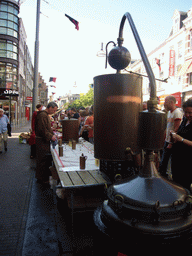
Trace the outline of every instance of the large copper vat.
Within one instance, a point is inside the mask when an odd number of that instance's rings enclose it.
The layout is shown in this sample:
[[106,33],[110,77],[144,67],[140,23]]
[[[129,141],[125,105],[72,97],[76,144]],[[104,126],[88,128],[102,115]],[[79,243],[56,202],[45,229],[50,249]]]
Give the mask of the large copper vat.
[[62,120],[60,120],[60,121],[62,125],[62,134],[63,138],[62,140],[66,142],[70,141],[69,140],[69,139],[73,139],[77,141],[75,142],[78,142],[79,136],[78,131],[79,133],[79,121],[76,119],[72,119],[74,118],[68,119],[69,118]]
[[140,76],[131,74],[122,74],[111,74],[94,77],[94,147],[95,157],[99,159],[108,160],[126,160],[126,156],[125,152],[127,147],[130,147],[134,153],[138,151],[138,125],[139,113],[141,109],[142,97],[142,79]]

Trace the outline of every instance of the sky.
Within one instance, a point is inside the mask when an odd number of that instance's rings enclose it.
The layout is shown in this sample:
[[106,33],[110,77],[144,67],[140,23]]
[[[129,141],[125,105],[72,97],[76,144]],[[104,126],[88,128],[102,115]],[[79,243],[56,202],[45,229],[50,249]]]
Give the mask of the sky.
[[[39,37],[40,46],[39,49],[39,71],[48,85],[50,85],[49,78],[53,76],[57,78],[55,85],[56,89],[49,87],[49,93],[54,92],[56,98],[70,92],[73,93],[86,93],[89,89],[89,84],[93,84],[93,78],[98,75],[116,73],[116,71],[108,66],[105,70],[105,57],[96,57],[97,53],[101,48],[102,41],[105,46],[110,41],[117,43],[120,23],[123,16],[126,12],[130,13],[134,22],[145,50],[147,54],[157,47],[169,37],[172,25],[172,18],[175,10],[187,12],[192,6],[191,0],[187,0],[183,1],[179,0],[137,0],[133,1],[125,0],[41,0],[40,30]],[[27,36],[27,44],[29,48],[33,63],[34,63],[35,31],[36,33],[36,10],[37,0],[21,0],[20,12],[19,16],[22,18]],[[131,54],[131,59],[137,59],[141,58],[133,35],[127,19],[123,31],[124,42],[123,46],[127,48]],[[67,14],[79,22],[79,31],[75,30],[75,25],[64,15]],[[111,43],[109,50],[113,47]]]

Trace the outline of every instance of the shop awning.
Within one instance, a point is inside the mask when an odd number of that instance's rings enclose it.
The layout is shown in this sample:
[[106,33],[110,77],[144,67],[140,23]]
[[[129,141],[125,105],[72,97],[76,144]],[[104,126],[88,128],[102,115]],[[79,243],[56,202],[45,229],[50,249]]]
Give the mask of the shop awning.
[[189,72],[187,72],[187,71],[189,67],[192,62],[191,58],[190,60],[185,61],[185,62],[180,70],[177,75],[177,76],[181,76]]

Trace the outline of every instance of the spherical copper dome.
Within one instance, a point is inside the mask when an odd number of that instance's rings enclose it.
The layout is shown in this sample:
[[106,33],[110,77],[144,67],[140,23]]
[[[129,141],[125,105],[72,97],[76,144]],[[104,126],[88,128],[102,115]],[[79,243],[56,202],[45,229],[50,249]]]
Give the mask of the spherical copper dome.
[[127,67],[129,64],[131,60],[131,55],[129,51],[124,47],[120,46],[116,46],[118,47],[114,47],[110,52],[108,58],[109,65],[113,68],[119,70],[121,70]]

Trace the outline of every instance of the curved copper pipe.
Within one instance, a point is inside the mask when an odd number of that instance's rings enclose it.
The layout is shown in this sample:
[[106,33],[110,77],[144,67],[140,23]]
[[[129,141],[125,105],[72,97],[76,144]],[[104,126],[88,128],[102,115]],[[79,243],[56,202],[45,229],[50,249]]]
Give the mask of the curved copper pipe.
[[146,54],[141,41],[138,33],[130,13],[126,12],[128,13],[125,13],[121,21],[119,32],[118,45],[121,46],[123,41],[123,29],[126,18],[128,19],[129,23],[136,41],[139,51],[141,56],[147,73],[149,78],[150,96],[150,100],[156,100],[156,84],[154,75],[149,62]]

